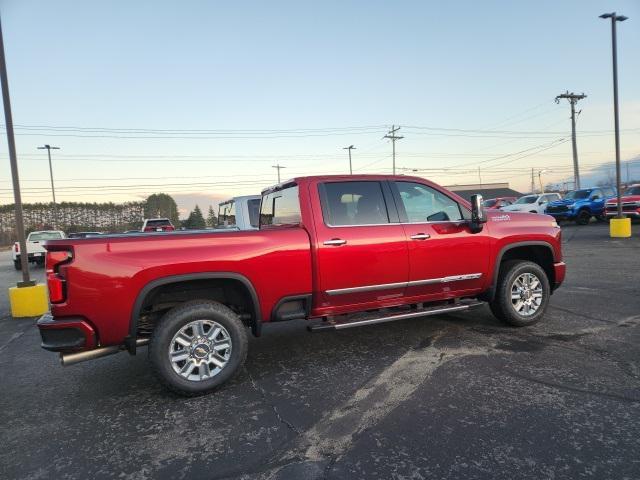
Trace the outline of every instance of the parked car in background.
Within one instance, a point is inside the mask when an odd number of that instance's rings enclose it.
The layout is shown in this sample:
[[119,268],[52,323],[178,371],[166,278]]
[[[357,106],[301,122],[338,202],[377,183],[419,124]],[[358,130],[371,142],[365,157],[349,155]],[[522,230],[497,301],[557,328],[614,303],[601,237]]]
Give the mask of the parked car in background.
[[[623,214],[633,219],[640,219],[640,184],[636,184],[628,187],[624,192],[621,198]],[[606,200],[605,215],[608,219],[617,216],[617,210],[618,202],[616,197]]]
[[68,234],[68,238],[86,238],[92,236],[97,236],[105,234],[101,232],[73,232]]
[[556,223],[545,216],[484,210],[481,196],[474,195],[470,202],[423,178],[385,175],[338,175],[297,178],[262,191],[259,231],[188,231],[167,235],[113,235],[77,240],[60,240],[47,242],[47,277],[52,311],[38,321],[43,348],[61,353],[63,364],[68,365],[126,350],[135,355],[137,347],[147,344],[152,369],[169,389],[188,396],[209,392],[226,382],[242,368],[249,346],[248,331],[259,337],[264,323],[304,319],[316,322],[308,326],[313,331],[335,330],[472,309],[488,303],[495,317],[513,326],[530,326],[542,318],[554,291],[564,280],[566,267],[562,258],[561,232]]
[[261,195],[252,195],[250,196],[239,196],[223,202],[219,204],[216,229],[249,230],[254,230],[258,229]]
[[563,199],[551,202],[547,206],[545,213],[554,217],[558,221],[566,220],[570,221],[574,221],[579,225],[587,225],[593,216],[601,221],[605,219],[604,208],[605,210],[605,201],[615,196],[616,192],[613,187],[599,187],[595,188],[591,188],[575,190],[567,193]]
[[485,200],[483,203],[484,208],[491,210],[492,209],[501,209],[516,202],[516,197],[498,197],[491,199]]
[[505,212],[526,212],[543,214],[544,213],[548,203],[559,200],[562,198],[559,193],[547,193],[545,194],[538,194],[526,195],[521,197],[511,205],[505,206],[501,210]]
[[160,232],[175,231],[175,228],[171,222],[168,218],[155,218],[153,219],[145,219],[141,231],[144,232]]
[[[48,240],[64,239],[66,234],[62,231],[48,230],[46,231],[36,231],[32,232],[27,236],[26,243],[28,261],[40,265],[44,265],[46,252],[41,243],[42,242]],[[21,270],[21,256],[23,252],[20,251],[20,246],[19,242],[15,242],[12,249],[12,259],[16,270]]]

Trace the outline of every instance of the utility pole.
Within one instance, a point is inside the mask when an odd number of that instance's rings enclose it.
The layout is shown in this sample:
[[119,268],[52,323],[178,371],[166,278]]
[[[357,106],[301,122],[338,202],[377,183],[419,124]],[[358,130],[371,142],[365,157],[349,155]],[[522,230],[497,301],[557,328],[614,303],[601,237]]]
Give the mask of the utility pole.
[[277,177],[278,183],[279,185],[281,181],[280,176],[280,170],[285,168],[287,168],[278,164],[272,167],[273,168],[277,169]]
[[482,183],[481,172],[481,168],[482,167],[478,166],[478,172],[479,184],[481,187]]
[[18,287],[27,287],[35,285],[35,282],[30,281],[27,250],[24,227],[21,195],[20,188],[15,141],[11,108],[9,93],[8,78],[2,33],[1,23],[0,26],[0,76],[8,146],[13,188],[14,194],[16,231],[20,248],[21,255],[20,256],[23,282],[17,284]]
[[535,192],[535,185],[534,172],[534,168],[532,168],[531,171],[531,193],[534,194]]
[[569,93],[568,90],[563,94],[556,96],[555,102],[559,103],[561,99],[566,99],[569,101],[571,108],[572,136],[573,162],[574,170],[574,183],[575,189],[580,189],[580,181],[578,159],[576,133],[576,117],[575,106],[578,101],[587,97],[584,93],[581,94]]
[[540,193],[543,194],[544,194],[544,189],[541,176],[544,172],[545,173],[549,171],[545,169],[543,170],[539,170],[538,173],[538,177],[540,188]]
[[402,136],[398,136],[394,134],[401,128],[400,126],[396,127],[392,124],[392,129],[382,138],[387,138],[392,140],[393,156],[393,175],[395,175],[396,171],[396,161],[395,144],[396,140],[399,140],[405,138]]
[[621,176],[620,153],[619,126],[618,91],[617,66],[617,45],[616,22],[628,20],[628,16],[618,15],[614,12],[601,15],[600,18],[606,19],[611,18],[612,50],[613,75],[614,105],[615,142],[616,158],[616,174],[617,196],[617,219],[624,218],[622,211],[621,191]]
[[41,150],[46,149],[48,153],[48,157],[50,173],[51,185],[53,201],[53,211],[54,227],[55,229],[58,222],[57,213],[57,207],[55,193],[53,173],[52,169],[51,150],[59,150],[59,147],[53,147],[47,144],[37,149]]
[[348,150],[349,160],[349,167],[350,175],[352,175],[353,174],[352,169],[352,156],[351,151],[357,148],[353,145],[351,145],[347,147],[342,148],[345,150]]

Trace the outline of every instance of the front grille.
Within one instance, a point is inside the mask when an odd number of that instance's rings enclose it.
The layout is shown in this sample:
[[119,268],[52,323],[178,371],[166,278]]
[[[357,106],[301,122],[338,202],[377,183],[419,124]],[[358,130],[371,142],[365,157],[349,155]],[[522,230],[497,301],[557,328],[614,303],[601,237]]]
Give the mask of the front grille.
[[559,213],[566,212],[569,210],[568,206],[564,205],[560,205],[558,206],[548,206],[546,210],[550,213]]

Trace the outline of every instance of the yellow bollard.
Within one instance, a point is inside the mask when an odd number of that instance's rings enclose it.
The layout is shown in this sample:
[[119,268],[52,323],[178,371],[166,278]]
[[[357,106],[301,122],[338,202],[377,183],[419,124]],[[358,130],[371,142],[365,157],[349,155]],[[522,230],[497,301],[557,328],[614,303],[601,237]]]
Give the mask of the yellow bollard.
[[610,218],[610,238],[627,238],[631,237],[631,218]]
[[11,309],[11,313],[14,318],[35,317],[42,315],[47,312],[49,308],[48,302],[47,287],[43,284],[36,284],[38,285],[23,287],[9,287],[9,297]]

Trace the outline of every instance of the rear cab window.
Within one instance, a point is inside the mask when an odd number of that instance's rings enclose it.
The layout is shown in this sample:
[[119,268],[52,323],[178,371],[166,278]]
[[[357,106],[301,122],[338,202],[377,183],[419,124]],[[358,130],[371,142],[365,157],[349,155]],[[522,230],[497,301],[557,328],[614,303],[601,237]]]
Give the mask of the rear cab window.
[[264,194],[262,198],[260,212],[260,228],[266,227],[285,226],[293,226],[301,224],[301,215],[298,185],[293,184],[289,186],[286,185],[281,189]]
[[388,210],[381,183],[377,181],[347,181],[345,182],[335,182],[323,183],[319,185],[319,191],[324,222],[328,226],[347,226],[380,225],[390,223]]
[[252,199],[247,202],[249,217],[250,226],[258,228],[259,224],[260,207],[261,201],[260,199]]
[[219,205],[219,209],[217,225],[218,228],[232,228],[236,226],[235,201],[228,201]]

